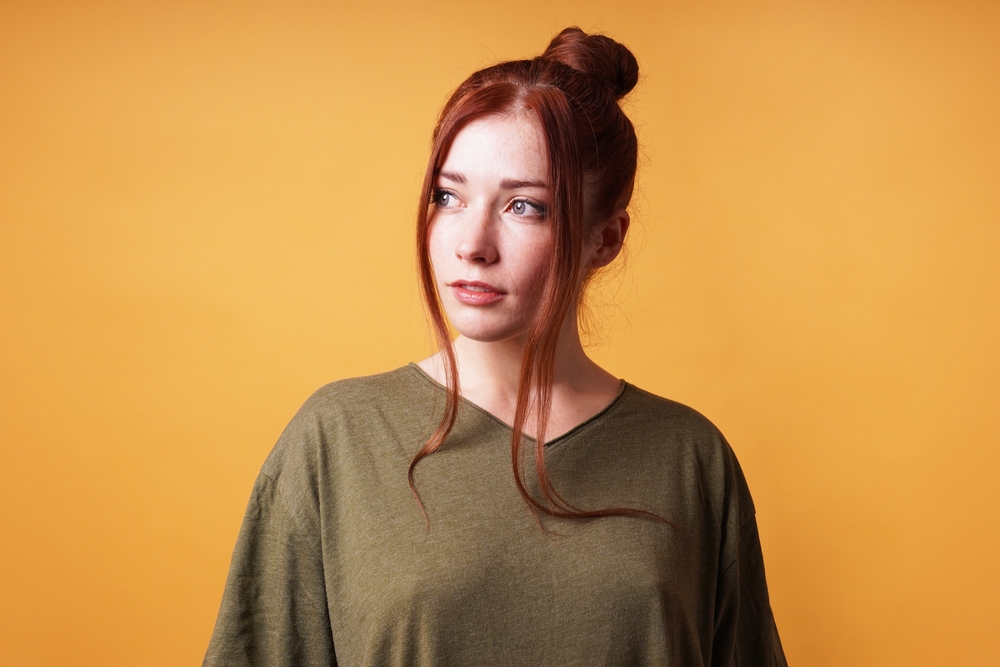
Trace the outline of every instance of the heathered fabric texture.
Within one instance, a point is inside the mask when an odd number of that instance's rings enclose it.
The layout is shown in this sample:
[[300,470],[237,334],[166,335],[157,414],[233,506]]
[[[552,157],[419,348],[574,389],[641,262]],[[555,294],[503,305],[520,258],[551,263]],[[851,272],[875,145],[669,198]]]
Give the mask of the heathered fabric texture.
[[576,507],[630,506],[653,511],[676,526],[628,517],[570,520],[535,519],[514,486],[510,457],[510,428],[470,403],[462,403],[457,425],[442,449],[417,464],[415,481],[430,518],[429,530],[405,482],[411,456],[431,433],[443,408],[444,390],[413,364],[386,374],[337,382],[322,388],[308,400],[283,433],[257,478],[236,547],[219,615],[204,666],[335,665],[344,666],[614,665],[729,666],[786,664],[770,609],[752,501],[734,453],[714,426],[695,411],[624,383],[620,396],[602,412],[546,446],[546,463],[557,489]]

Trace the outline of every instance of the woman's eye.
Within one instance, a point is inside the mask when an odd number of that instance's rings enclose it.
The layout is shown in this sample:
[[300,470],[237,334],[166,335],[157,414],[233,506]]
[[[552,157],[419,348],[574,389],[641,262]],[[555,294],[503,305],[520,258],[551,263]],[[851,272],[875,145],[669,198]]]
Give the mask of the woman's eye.
[[438,206],[444,208],[451,207],[455,205],[457,201],[457,197],[451,192],[443,190],[435,190],[433,198],[433,202]]
[[532,216],[543,217],[546,212],[543,206],[525,199],[518,199],[511,202],[510,209],[515,215],[523,216],[527,215]]

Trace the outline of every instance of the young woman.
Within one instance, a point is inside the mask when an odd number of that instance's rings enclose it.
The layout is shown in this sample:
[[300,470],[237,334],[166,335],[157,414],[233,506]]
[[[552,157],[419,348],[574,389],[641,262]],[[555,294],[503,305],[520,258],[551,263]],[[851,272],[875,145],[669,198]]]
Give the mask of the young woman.
[[589,276],[615,259],[627,234],[637,151],[635,133],[617,101],[637,83],[638,64],[624,45],[569,27],[536,59],[498,64],[474,74],[453,93],[435,129],[417,228],[420,279],[442,350],[428,359],[388,373],[332,383],[311,397],[288,426],[260,472],[237,544],[206,665],[784,665],[785,661],[770,609],[752,501],[734,454],[714,426],[695,411],[622,382],[590,360],[581,346],[576,315]]

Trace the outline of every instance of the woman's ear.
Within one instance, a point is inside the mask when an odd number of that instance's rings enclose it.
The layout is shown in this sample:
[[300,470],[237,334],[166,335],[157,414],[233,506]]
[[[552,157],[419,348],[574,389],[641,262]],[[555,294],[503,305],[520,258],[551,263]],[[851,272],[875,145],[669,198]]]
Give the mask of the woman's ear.
[[600,231],[599,244],[594,250],[587,265],[588,269],[596,269],[607,265],[613,261],[621,251],[630,223],[629,213],[624,209],[618,209],[607,221]]

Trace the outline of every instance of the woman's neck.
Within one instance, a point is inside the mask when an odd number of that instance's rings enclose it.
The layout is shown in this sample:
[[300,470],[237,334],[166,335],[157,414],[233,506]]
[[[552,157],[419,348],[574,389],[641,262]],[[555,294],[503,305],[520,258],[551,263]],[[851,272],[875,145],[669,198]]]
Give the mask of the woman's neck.
[[[545,438],[552,439],[571,429],[603,409],[617,396],[621,386],[620,381],[591,360],[584,350],[574,322],[561,333],[554,360],[552,400]],[[513,423],[516,406],[523,345],[520,341],[480,342],[460,336],[453,343],[457,363],[461,395],[507,424]],[[440,384],[446,384],[444,355],[439,353],[417,364]],[[527,434],[534,435],[538,429],[532,416],[524,429]]]

